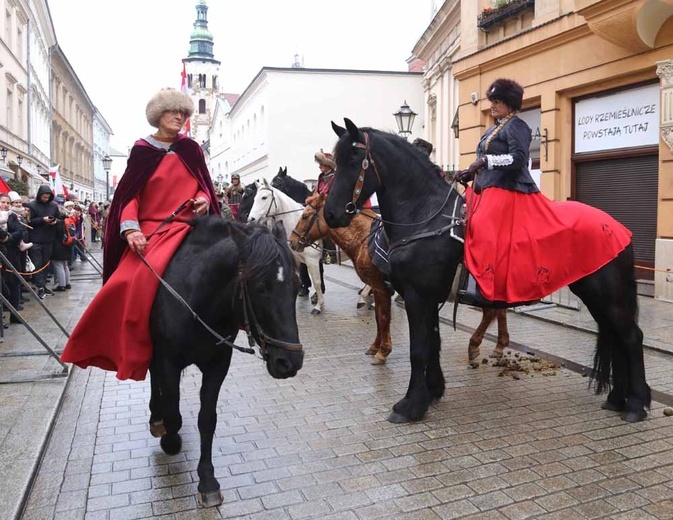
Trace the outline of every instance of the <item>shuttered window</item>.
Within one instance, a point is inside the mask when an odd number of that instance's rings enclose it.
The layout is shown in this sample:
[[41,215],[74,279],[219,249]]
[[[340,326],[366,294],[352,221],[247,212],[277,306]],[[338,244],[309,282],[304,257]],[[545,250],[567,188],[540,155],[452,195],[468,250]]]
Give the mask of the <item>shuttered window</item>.
[[[605,211],[632,231],[634,252],[637,265],[654,266],[657,220],[658,172],[658,158],[655,154],[636,157],[590,161],[576,164],[575,194],[577,200]],[[651,278],[647,271],[638,270],[638,278]]]

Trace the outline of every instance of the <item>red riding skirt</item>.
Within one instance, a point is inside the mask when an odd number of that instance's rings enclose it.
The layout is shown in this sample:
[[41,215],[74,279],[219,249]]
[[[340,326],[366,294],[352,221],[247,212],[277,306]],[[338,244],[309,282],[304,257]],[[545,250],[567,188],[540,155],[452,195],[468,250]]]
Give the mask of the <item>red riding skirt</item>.
[[575,201],[553,202],[540,193],[529,194],[492,187],[477,195],[471,190],[467,191],[468,221],[465,237],[465,266],[475,278],[482,293],[488,300],[512,303],[538,300],[565,286],[593,273],[611,261],[630,244],[632,233],[608,214],[596,208]]

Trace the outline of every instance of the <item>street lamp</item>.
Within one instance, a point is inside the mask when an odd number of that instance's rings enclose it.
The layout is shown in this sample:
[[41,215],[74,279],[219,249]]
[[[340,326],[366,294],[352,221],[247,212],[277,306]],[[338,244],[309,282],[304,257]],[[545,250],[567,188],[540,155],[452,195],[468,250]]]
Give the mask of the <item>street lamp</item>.
[[7,148],[3,146],[0,150],[0,154],[2,157],[4,163],[8,154],[8,150]]
[[404,103],[397,112],[393,114],[397,122],[398,128],[398,133],[405,138],[412,133],[411,129],[412,129],[415,117],[418,114],[411,110],[406,101]]
[[222,188],[223,178],[224,178],[222,174],[218,174],[217,178],[218,186],[218,187],[221,192]]
[[106,201],[109,201],[109,171],[111,167],[112,161],[111,157],[107,154],[106,154],[102,160],[103,166],[106,173]]
[[21,155],[17,155],[16,162],[20,167],[23,161],[23,157]]

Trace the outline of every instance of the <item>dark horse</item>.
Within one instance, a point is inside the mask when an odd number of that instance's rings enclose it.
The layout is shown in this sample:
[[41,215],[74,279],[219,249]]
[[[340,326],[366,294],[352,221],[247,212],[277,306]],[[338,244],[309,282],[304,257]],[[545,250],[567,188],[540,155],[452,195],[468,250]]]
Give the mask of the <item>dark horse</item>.
[[312,193],[305,183],[297,180],[287,175],[287,167],[283,168],[281,166],[276,176],[272,179],[271,186],[281,191],[296,201],[305,204],[306,200]]
[[[424,154],[400,137],[368,128],[361,129],[345,118],[346,128],[331,123],[339,138],[334,150],[338,171],[325,207],[325,219],[331,227],[347,226],[356,209],[376,191],[391,247],[389,256],[392,284],[405,298],[410,336],[411,376],[406,396],[394,405],[389,420],[397,423],[420,420],[424,417],[431,401],[443,397],[445,382],[440,363],[439,305],[445,301],[463,254],[463,244],[450,236],[451,221],[446,216],[459,194],[435,173],[433,165]],[[598,271],[571,284],[570,288],[586,305],[599,327],[594,363],[593,380],[597,394],[610,386],[610,375],[613,375],[612,388],[602,408],[623,412],[622,418],[630,423],[644,419],[651,400],[650,389],[646,382],[642,346],[643,335],[637,323],[638,310],[632,245]]]
[[[302,366],[303,352],[299,342],[295,308],[297,285],[294,275],[294,261],[282,227],[275,227],[273,232],[265,227],[226,222],[215,216],[195,220],[193,228],[170,262],[163,277],[204,322],[221,336],[233,342],[240,328],[248,329],[259,345],[269,373],[275,378],[293,377]],[[217,404],[220,388],[230,366],[232,347],[218,342],[181,302],[160,284],[151,312],[150,327],[154,351],[150,367],[151,385],[150,414],[150,430],[153,436],[160,437],[163,451],[172,455],[180,451],[182,418],[179,410],[180,374],[188,365],[195,364],[202,371],[201,404],[198,420],[201,444],[201,455],[198,465],[198,501],[205,506],[219,505],[223,501],[212,463],[212,442],[217,420]]]
[[248,216],[252,207],[257,190],[256,184],[253,182],[245,187],[244,193],[240,202],[237,216],[236,220],[243,223],[247,223]]

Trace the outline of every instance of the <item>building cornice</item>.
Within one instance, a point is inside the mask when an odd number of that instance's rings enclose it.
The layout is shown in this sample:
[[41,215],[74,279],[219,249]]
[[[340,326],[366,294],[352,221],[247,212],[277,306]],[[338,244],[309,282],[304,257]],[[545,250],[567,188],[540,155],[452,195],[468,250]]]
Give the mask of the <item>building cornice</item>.
[[[529,57],[566,45],[571,42],[585,38],[593,33],[585,23],[554,35],[540,29],[549,25],[545,24],[518,34],[509,39],[505,40],[472,54],[460,58],[454,61],[454,75],[460,82],[475,75],[516,63]],[[539,35],[537,40],[525,46],[520,46],[523,33],[533,37],[536,31]],[[561,19],[556,19],[557,23]]]
[[428,27],[415,45],[412,51],[413,55],[427,62],[435,51],[445,39],[450,29],[460,21],[460,0],[446,0],[433,18]]

